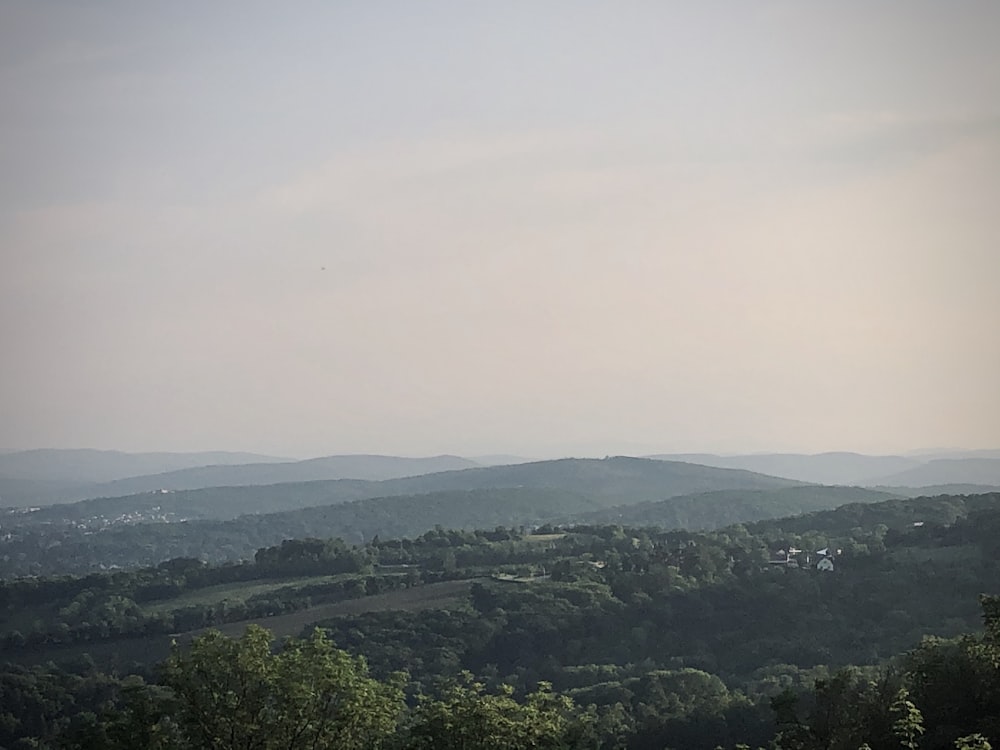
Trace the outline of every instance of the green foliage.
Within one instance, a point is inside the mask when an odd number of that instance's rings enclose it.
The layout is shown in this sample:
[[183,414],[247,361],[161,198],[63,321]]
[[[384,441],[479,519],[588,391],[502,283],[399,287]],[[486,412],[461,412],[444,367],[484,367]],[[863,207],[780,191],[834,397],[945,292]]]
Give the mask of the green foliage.
[[904,662],[910,676],[910,689],[915,701],[921,708],[928,731],[928,738],[933,746],[950,744],[964,734],[979,733],[992,738],[1000,737],[1000,643],[997,639],[996,627],[997,597],[981,597],[986,630],[982,636],[967,635],[953,640],[925,639],[918,648],[908,654]]
[[251,627],[238,642],[213,631],[194,642],[188,654],[176,649],[164,666],[163,682],[174,691],[175,708],[171,715],[182,735],[194,747],[228,750],[238,748],[269,750],[324,747],[353,748],[380,748],[393,737],[403,705],[399,682],[381,683],[368,677],[364,662],[334,648],[319,630],[306,640],[290,640],[276,653],[272,652],[272,636],[263,628]]
[[[498,734],[545,746],[625,746],[641,750],[746,745],[854,750],[865,744],[876,750],[916,746],[929,750],[1000,737],[1000,598],[981,598],[983,634],[953,637],[978,626],[976,596],[995,586],[1000,568],[994,551],[998,498],[936,498],[849,508],[807,519],[785,519],[703,533],[620,526],[580,526],[532,536],[511,527],[476,532],[435,526],[413,539],[374,539],[366,545],[306,538],[260,549],[254,562],[220,566],[185,557],[145,569],[81,577],[0,581],[3,656],[39,664],[64,649],[124,651],[130,643],[167,644],[166,633],[235,620],[234,634],[254,615],[297,611],[272,622],[294,633],[324,615],[336,618],[323,623],[343,652],[316,635],[275,650],[270,637],[252,629],[237,642],[212,634],[172,653],[157,685],[106,680],[98,691],[74,674],[43,668],[0,671],[0,747],[29,742],[83,749],[223,747],[214,741],[295,747],[299,737],[349,745],[359,724],[339,730],[322,700],[351,702],[351,692],[375,695],[390,711],[351,709],[345,715],[381,717],[363,742],[400,748],[478,741]],[[806,554],[823,547],[844,547],[832,574],[805,565]],[[438,590],[430,581],[447,581],[451,597],[446,608],[409,606]],[[767,564],[778,548],[803,550],[800,568]],[[440,691],[440,680],[464,670],[476,675]],[[407,709],[395,670],[409,671]],[[927,512],[951,522],[912,525]],[[886,667],[885,660],[906,649],[911,652]]]
[[568,697],[553,693],[550,685],[542,684],[522,701],[515,700],[510,685],[491,693],[467,673],[436,697],[422,696],[411,711],[403,701],[402,674],[380,682],[368,676],[364,661],[337,649],[317,630],[307,639],[288,639],[275,652],[269,632],[252,627],[237,641],[213,631],[195,640],[188,652],[177,649],[162,667],[163,688],[134,683],[122,686],[120,708],[61,733],[57,743],[63,748],[117,750],[140,747],[149,750],[285,750],[392,748],[399,750],[459,749],[544,750],[596,747],[597,713],[579,711]]
[[544,750],[558,750],[574,746],[582,733],[582,725],[569,698],[552,693],[550,684],[543,683],[522,702],[515,701],[511,686],[502,686],[497,694],[488,693],[484,684],[474,681],[471,674],[465,672],[461,682],[446,689],[440,698],[422,698],[414,712],[405,745],[408,750],[522,750],[529,747]]
[[991,750],[992,746],[984,736],[978,733],[976,733],[956,739],[955,744],[956,750]]
[[289,576],[313,574],[320,572],[332,574],[341,573],[357,573],[371,570],[372,560],[363,548],[350,547],[340,539],[331,539],[325,540],[308,538],[302,539],[286,540],[276,547],[259,549],[254,557],[257,568],[263,576]]
[[[604,460],[570,459],[442,473],[376,482],[340,480],[243,487],[216,487],[207,489],[104,498],[45,508],[33,513],[0,512],[0,523],[13,535],[6,543],[7,554],[0,562],[0,575],[39,575],[92,570],[102,566],[138,567],[177,557],[202,557],[215,561],[249,558],[257,548],[278,544],[283,538],[338,537],[362,544],[377,535],[381,537],[416,536],[439,524],[454,528],[488,528],[541,523],[605,507],[720,489],[768,489],[799,484],[788,480],[683,463],[618,457]],[[133,517],[143,523],[120,522]]]
[[80,663],[75,670],[60,670],[51,665],[27,668],[10,665],[0,665],[0,747],[21,748],[48,744],[58,735],[75,730],[80,725],[90,723],[96,713],[111,703],[116,691],[116,683],[114,679],[95,670],[92,664]]
[[919,737],[924,734],[923,717],[916,705],[909,698],[909,693],[905,688],[901,688],[897,694],[896,699],[890,707],[890,712],[893,718],[893,731],[901,746],[913,750],[917,750]]
[[680,496],[652,502],[625,505],[578,515],[570,520],[580,523],[613,523],[693,530],[718,528],[737,523],[746,523],[828,509],[851,503],[877,503],[895,498],[893,494],[854,487],[831,487],[808,485],[764,490],[723,490]]

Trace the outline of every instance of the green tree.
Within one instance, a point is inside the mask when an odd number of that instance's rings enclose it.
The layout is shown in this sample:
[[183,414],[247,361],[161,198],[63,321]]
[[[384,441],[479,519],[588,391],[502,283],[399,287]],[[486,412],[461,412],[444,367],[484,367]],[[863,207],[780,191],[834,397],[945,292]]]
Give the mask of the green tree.
[[557,750],[577,746],[585,730],[578,718],[571,699],[552,693],[549,685],[543,682],[537,691],[528,695],[524,703],[519,703],[512,697],[513,687],[502,685],[498,694],[489,694],[482,683],[474,682],[470,674],[464,673],[462,682],[447,689],[440,699],[423,699],[416,708],[405,746],[409,750],[522,750],[529,748],[540,750]]
[[992,750],[992,746],[984,736],[978,733],[958,738],[955,743],[956,750]]
[[394,735],[404,705],[398,678],[382,684],[368,676],[365,662],[333,647],[319,629],[307,640],[288,639],[279,651],[272,651],[272,634],[263,628],[252,625],[238,641],[213,631],[195,640],[187,654],[176,647],[164,666],[163,682],[175,692],[174,707],[170,717],[193,747],[217,750],[293,750],[300,748],[342,748],[346,750],[381,747]]
[[909,698],[909,693],[905,688],[901,688],[898,693],[896,699],[890,708],[890,712],[893,718],[893,730],[902,747],[912,750],[917,750],[919,737],[924,734],[923,717],[920,711]]

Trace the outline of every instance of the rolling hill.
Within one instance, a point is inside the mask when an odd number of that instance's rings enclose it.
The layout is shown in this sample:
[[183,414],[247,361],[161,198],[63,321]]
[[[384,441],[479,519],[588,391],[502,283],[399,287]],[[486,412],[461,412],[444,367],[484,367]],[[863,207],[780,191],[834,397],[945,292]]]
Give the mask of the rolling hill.
[[931,485],[965,484],[986,485],[1000,485],[1000,458],[957,458],[953,459],[934,459],[918,466],[889,475],[880,477],[871,484],[919,487]]
[[8,534],[6,561],[0,561],[0,575],[44,574],[154,564],[174,557],[196,557],[212,560],[238,559],[253,555],[256,549],[288,538],[340,536],[354,543],[375,536],[415,536],[435,527],[488,528],[540,523],[598,509],[715,490],[768,490],[797,486],[796,482],[747,472],[632,458],[572,459],[457,471],[378,482],[343,480],[142,494],[118,498],[103,498],[47,507],[31,513],[8,511],[0,520]]
[[1000,492],[1000,484],[990,485],[960,483],[962,484],[951,484],[929,485],[915,487],[895,485],[874,485],[867,488],[901,497],[928,497],[942,495],[971,495]]
[[[6,477],[0,471],[0,501],[6,506],[45,505],[97,498],[116,497],[165,490],[170,491],[344,479],[356,479],[374,481],[476,467],[481,465],[474,461],[454,456],[415,458],[375,455],[342,455],[295,461],[277,459],[253,462],[238,462],[234,459],[249,454],[232,454],[233,461],[221,461],[215,464],[201,464],[150,474],[132,475],[101,482],[70,480],[57,481],[38,477]],[[221,454],[191,454],[205,457],[206,461]]]
[[0,454],[0,507],[18,507],[50,504],[138,491],[117,492],[104,489],[107,484],[130,477],[176,471],[209,465],[226,466],[251,463],[261,464],[288,461],[282,458],[250,453],[228,452],[161,453],[132,453],[84,449],[40,449]]
[[808,485],[770,490],[727,490],[680,496],[664,500],[616,507],[576,515],[564,520],[570,523],[613,523],[632,526],[657,526],[669,529],[710,530],[738,523],[745,523],[835,508],[848,503],[877,503],[900,497],[890,493],[850,487]]
[[829,485],[868,485],[875,478],[904,471],[921,465],[921,459],[897,456],[873,456],[847,452],[829,452],[818,454],[759,454],[722,456],[711,454],[662,454],[649,457],[660,460],[686,461],[703,465],[746,470],[808,482]]
[[101,483],[134,476],[158,473],[208,465],[225,465],[287,461],[287,459],[257,454],[236,452],[138,453],[84,449],[40,449],[0,454],[0,476],[15,479],[59,481],[86,483]]
[[269,514],[245,516],[226,523],[233,527],[252,529],[254,538],[268,537],[268,544],[274,544],[285,538],[319,537],[340,537],[351,543],[364,543],[377,535],[383,538],[402,538],[418,536],[436,527],[471,530],[539,524],[556,518],[602,507],[600,500],[560,489],[520,487],[438,491],[426,494],[371,498],[351,502]]
[[804,533],[810,531],[834,535],[850,535],[853,529],[871,529],[880,524],[890,529],[915,531],[919,525],[938,526],[953,524],[957,520],[981,511],[997,511],[1000,507],[1000,493],[986,493],[977,495],[956,496],[944,495],[931,497],[903,498],[874,503],[850,503],[833,509],[814,512],[798,516],[763,520],[747,526],[753,532],[777,532]]
[[454,456],[441,456],[422,458],[410,458],[375,455],[340,455],[290,462],[253,463],[237,465],[211,465],[188,468],[159,474],[131,477],[87,488],[85,498],[122,496],[165,489],[170,491],[200,489],[212,487],[231,487],[346,479],[376,481],[478,467],[474,461]]
[[24,517],[23,522],[48,523],[79,520],[98,516],[110,519],[129,514],[152,513],[174,519],[227,519],[250,513],[266,513],[345,502],[367,498],[480,489],[513,488],[556,489],[596,500],[603,507],[668,498],[679,495],[720,490],[773,489],[801,484],[795,481],[743,471],[701,466],[688,463],[617,457],[605,459],[564,459],[507,466],[464,469],[382,481],[336,480],[233,487],[215,487],[196,490],[169,492],[158,491],[119,497],[91,499],[69,504],[49,506]]

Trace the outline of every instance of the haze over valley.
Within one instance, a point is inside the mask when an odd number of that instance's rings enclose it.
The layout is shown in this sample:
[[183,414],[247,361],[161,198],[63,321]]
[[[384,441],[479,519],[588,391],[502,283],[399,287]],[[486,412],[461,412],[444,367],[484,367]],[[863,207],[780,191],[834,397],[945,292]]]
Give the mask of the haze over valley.
[[344,2],[80,3],[4,0],[0,12],[0,750],[75,750],[987,750],[1000,744],[1000,6],[983,0],[574,2]]
[[[0,455],[0,486],[5,492],[0,512],[0,530],[4,531],[0,569],[8,575],[49,574],[157,564],[177,556],[217,561],[249,559],[261,547],[300,537],[336,537],[362,545],[376,537],[412,537],[438,527],[473,529],[601,522],[706,529],[864,502],[877,502],[895,498],[1000,491],[1000,458],[995,451],[975,451],[966,456],[868,456],[850,453],[723,456],[693,455],[548,460],[489,466],[456,456],[420,458],[353,455],[289,461],[274,457],[225,453],[191,454],[132,454],[117,452],[46,450]],[[137,468],[186,466],[140,476],[126,476]],[[198,467],[199,461],[227,461]],[[84,482],[99,477],[108,482]]]
[[[860,487],[807,481],[872,473],[874,479],[989,480],[1000,459],[983,450],[966,457],[823,455],[698,456],[722,467],[657,457],[568,458],[489,466],[456,457],[339,456],[293,462],[257,455],[157,456],[52,450],[0,456],[6,471],[36,483],[47,470],[63,482],[116,476],[109,483],[73,484],[78,493],[143,482],[207,482],[223,477],[242,484],[172,489],[0,510],[0,681],[14,710],[0,730],[3,739],[74,737],[81,723],[114,738],[118,721],[134,721],[154,732],[176,721],[191,738],[231,725],[216,680],[256,685],[264,697],[338,674],[328,689],[340,694],[353,682],[335,660],[364,655],[353,669],[402,717],[381,725],[385,742],[415,742],[415,734],[430,732],[436,746],[466,725],[422,724],[425,710],[454,712],[458,695],[468,710],[487,711],[506,694],[507,712],[527,711],[544,699],[550,682],[559,700],[550,736],[573,747],[715,747],[729,738],[781,744],[789,729],[780,701],[821,705],[831,678],[855,694],[848,705],[796,712],[798,730],[813,739],[883,737],[886,748],[902,734],[879,717],[898,715],[900,690],[920,703],[919,725],[939,735],[945,748],[962,732],[994,732],[993,712],[972,708],[957,726],[951,712],[970,701],[953,677],[955,660],[977,660],[973,678],[962,678],[976,701],[993,700],[994,596],[980,599],[987,630],[980,635],[976,595],[993,590],[1000,562],[1000,490],[983,485]],[[530,747],[536,723],[506,714],[483,748],[506,736],[513,750]],[[108,689],[99,720],[85,717],[94,699],[81,687],[80,672]],[[391,476],[266,483],[298,472]],[[164,713],[131,717],[127,701],[140,694]],[[287,709],[328,722],[338,717],[293,698]],[[120,472],[180,465],[189,467],[129,478]],[[769,466],[797,478],[762,474],[732,465]],[[282,664],[303,649],[311,656],[289,673]],[[489,681],[467,689],[456,668]],[[391,699],[393,680],[405,680],[405,694]],[[203,717],[186,725],[188,701]],[[281,723],[260,730],[286,739]],[[213,689],[204,703],[189,691]],[[272,638],[291,638],[272,651]],[[878,697],[886,684],[894,701]]]

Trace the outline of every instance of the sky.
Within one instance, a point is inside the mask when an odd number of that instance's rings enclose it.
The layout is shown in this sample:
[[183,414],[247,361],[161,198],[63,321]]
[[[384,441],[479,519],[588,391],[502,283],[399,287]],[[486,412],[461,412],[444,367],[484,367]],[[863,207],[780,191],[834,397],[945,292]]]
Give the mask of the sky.
[[338,453],[580,455],[685,451],[737,452],[850,450],[882,454],[931,447],[1000,448],[1000,4],[989,0],[590,2],[264,2],[160,3],[0,0],[0,448],[83,447],[128,450],[248,450],[300,458]]

